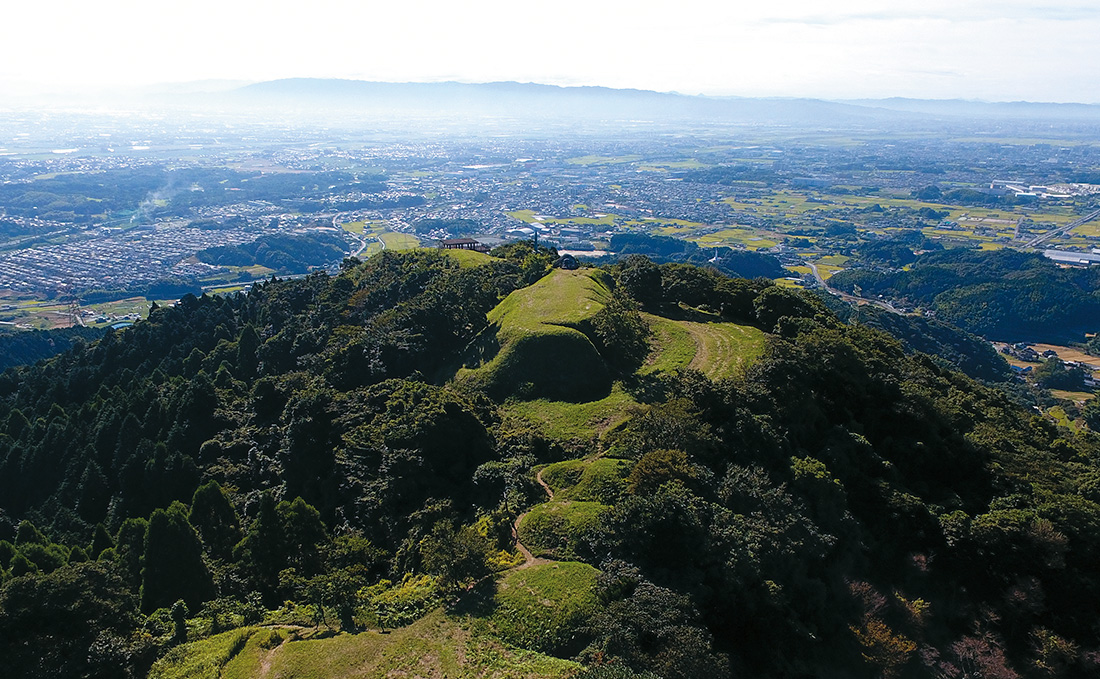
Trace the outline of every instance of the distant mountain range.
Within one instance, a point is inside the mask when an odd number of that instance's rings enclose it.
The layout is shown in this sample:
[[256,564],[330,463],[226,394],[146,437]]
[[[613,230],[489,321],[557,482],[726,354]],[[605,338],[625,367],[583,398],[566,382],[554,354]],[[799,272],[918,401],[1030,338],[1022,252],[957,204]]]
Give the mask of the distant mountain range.
[[344,80],[288,79],[253,84],[231,92],[226,100],[249,105],[316,107],[386,112],[417,111],[517,118],[579,118],[609,120],[721,120],[766,121],[803,125],[829,120],[852,122],[877,116],[876,112],[864,106],[810,99],[765,99],[704,97],[631,89],[615,89],[603,87],[566,87],[529,83],[504,82],[469,84],[452,82],[434,83],[388,83]]
[[947,122],[971,119],[1034,121],[1040,120],[1100,124],[1100,105],[1017,102],[994,103],[959,100],[929,100],[898,98],[833,101],[804,98],[753,98],[700,96],[642,90],[599,87],[563,87],[531,83],[503,82],[469,84],[453,82],[431,83],[392,83],[349,80],[300,78],[262,82],[211,95],[226,104],[287,108],[302,112],[347,110],[363,113],[425,112],[515,118],[580,118],[610,121],[662,121],[691,120],[701,122],[765,123],[798,126],[876,126],[880,124],[916,124],[933,120]]

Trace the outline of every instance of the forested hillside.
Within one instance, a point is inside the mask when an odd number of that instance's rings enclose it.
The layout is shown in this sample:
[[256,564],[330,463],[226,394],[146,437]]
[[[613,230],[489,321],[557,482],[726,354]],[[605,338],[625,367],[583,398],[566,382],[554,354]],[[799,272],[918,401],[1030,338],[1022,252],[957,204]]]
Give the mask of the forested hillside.
[[76,342],[85,342],[97,339],[105,333],[103,329],[78,326],[64,329],[5,332],[0,332],[0,371],[19,365],[34,363],[41,359],[48,358],[68,350]]
[[930,308],[941,319],[986,338],[1007,341],[1040,341],[1051,342],[1082,341],[1086,332],[1093,332],[1100,321],[1100,299],[1097,295],[1098,273],[1095,269],[1062,268],[1038,253],[1026,253],[1008,249],[981,251],[958,248],[924,253],[906,270],[879,271],[870,269],[853,269],[839,273],[830,279],[830,287],[871,298],[881,296]]
[[[130,328],[0,376],[0,655],[9,676],[351,676],[419,672],[451,676],[642,677],[1088,677],[1100,670],[1100,449],[1093,433],[1072,434],[873,327],[843,322],[813,296],[680,263],[659,265],[636,255],[602,271],[550,272],[556,253],[519,243],[480,257],[414,250],[346,261],[340,274],[263,283],[246,295],[187,297]],[[948,342],[937,329],[905,329],[915,349],[925,336]]]

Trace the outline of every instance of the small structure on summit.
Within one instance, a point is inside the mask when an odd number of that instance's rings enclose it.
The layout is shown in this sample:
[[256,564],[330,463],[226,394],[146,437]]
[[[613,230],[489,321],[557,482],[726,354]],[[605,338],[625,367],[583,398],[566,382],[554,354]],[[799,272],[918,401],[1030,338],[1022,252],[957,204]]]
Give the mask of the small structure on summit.
[[442,249],[463,249],[486,253],[490,251],[489,247],[474,239],[468,238],[456,238],[452,239],[441,239],[439,247]]

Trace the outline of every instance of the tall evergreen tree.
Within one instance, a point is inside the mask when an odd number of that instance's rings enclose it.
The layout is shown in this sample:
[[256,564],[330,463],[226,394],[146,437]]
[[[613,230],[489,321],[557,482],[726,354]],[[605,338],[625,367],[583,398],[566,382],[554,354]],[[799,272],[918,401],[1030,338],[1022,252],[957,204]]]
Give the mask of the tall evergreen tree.
[[158,608],[171,606],[178,598],[184,600],[190,609],[195,610],[205,601],[215,596],[211,576],[202,559],[202,545],[198,535],[187,519],[187,511],[183,504],[175,501],[167,511],[158,508],[151,516],[146,537],[142,571],[141,608],[144,612],[150,612]]
[[215,481],[211,481],[197,488],[193,496],[188,520],[198,532],[207,551],[215,558],[226,559],[231,558],[233,546],[242,539],[237,515],[220,485]]

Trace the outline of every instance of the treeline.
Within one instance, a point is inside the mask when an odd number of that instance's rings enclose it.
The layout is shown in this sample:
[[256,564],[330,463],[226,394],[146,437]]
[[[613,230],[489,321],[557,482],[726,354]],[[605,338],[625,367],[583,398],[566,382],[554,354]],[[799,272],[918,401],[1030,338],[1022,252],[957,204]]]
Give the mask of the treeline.
[[944,190],[934,184],[912,192],[913,197],[920,200],[950,204],[989,207],[1027,205],[1035,205],[1039,199],[1035,196],[1020,196],[1010,193],[996,193],[966,188],[959,188]]
[[726,247],[702,248],[696,243],[676,238],[641,234],[615,234],[610,241],[610,249],[621,257],[632,255],[642,255],[658,263],[675,262],[711,267],[728,276],[747,278],[778,278],[788,274],[774,255],[744,250],[736,250]]
[[325,232],[312,232],[307,235],[265,235],[252,242],[239,245],[217,246],[199,251],[196,256],[200,261],[214,265],[243,267],[261,265],[282,273],[303,273],[314,267],[323,266],[341,261],[347,253],[347,243],[339,235]]
[[881,296],[934,310],[937,318],[989,339],[1050,342],[1080,341],[1084,333],[1094,331],[1100,324],[1100,270],[1062,268],[1040,255],[1007,249],[991,251],[953,249],[923,254],[905,271],[884,272],[868,269],[852,269],[838,273],[830,279],[830,286],[845,292],[871,297]]
[[157,654],[188,635],[188,618],[208,631],[259,620],[288,599],[348,628],[407,623],[433,606],[464,597],[465,588],[508,561],[511,522],[544,492],[535,484],[535,466],[569,457],[610,456],[624,461],[624,479],[598,487],[599,518],[565,535],[573,554],[599,568],[597,611],[570,630],[570,645],[597,672],[677,678],[746,676],[1090,676],[1098,670],[1100,590],[1100,444],[1090,432],[1075,436],[865,324],[846,325],[813,295],[693,266],[629,257],[608,270],[623,301],[605,321],[613,327],[636,318],[632,303],[655,313],[700,308],[769,333],[765,354],[740,378],[713,382],[690,370],[626,385],[641,405],[598,441],[552,439],[481,394],[445,386],[466,346],[487,327],[486,313],[506,294],[546,274],[555,253],[523,243],[502,248],[490,263],[466,269],[437,251],[386,252],[340,272],[261,284],[246,296],[186,298],[173,308],[155,308],[147,321],[37,365],[0,374],[0,569],[0,655],[13,675],[138,676]]
[[479,233],[482,229],[481,224],[476,220],[460,218],[449,219],[433,218],[416,220],[413,226],[415,233],[425,235],[435,231],[445,231],[453,237],[466,236]]

